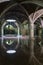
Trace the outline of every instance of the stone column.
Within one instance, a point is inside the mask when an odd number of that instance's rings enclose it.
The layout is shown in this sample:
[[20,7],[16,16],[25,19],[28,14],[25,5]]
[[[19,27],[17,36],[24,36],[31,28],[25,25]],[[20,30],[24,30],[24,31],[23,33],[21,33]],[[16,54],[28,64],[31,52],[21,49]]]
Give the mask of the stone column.
[[30,60],[34,55],[34,25],[32,15],[29,16],[30,22],[30,51],[31,57]]
[[31,44],[31,58],[34,54],[34,24],[32,23],[31,22],[30,27],[31,27],[30,32]]

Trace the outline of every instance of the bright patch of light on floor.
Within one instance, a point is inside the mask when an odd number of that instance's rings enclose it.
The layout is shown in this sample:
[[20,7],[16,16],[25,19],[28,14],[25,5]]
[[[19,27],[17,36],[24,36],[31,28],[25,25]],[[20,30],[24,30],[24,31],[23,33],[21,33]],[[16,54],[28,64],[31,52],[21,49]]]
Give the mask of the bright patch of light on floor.
[[17,20],[9,19],[8,18],[7,22],[15,22]]
[[14,50],[7,50],[6,53],[11,54],[16,53],[16,51]]

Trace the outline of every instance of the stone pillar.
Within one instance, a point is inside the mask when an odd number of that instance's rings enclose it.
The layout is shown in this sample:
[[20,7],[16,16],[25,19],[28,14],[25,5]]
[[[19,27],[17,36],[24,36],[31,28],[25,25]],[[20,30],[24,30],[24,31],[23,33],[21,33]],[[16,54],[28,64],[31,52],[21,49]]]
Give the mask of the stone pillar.
[[29,16],[30,24],[30,51],[31,57],[30,60],[34,55],[34,23],[32,15],[33,17],[33,14]]
[[32,22],[30,25],[31,30],[30,28],[30,32],[31,44],[31,58],[34,54],[34,24]]

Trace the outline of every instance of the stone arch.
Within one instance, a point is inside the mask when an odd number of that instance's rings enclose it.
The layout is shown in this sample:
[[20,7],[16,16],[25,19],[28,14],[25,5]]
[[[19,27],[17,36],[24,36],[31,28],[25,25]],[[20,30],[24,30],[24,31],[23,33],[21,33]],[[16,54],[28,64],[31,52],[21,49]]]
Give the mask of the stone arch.
[[[33,23],[40,17],[43,15],[43,9],[41,9],[39,10],[34,13],[33,20],[34,22]],[[41,24],[43,24],[42,21]]]

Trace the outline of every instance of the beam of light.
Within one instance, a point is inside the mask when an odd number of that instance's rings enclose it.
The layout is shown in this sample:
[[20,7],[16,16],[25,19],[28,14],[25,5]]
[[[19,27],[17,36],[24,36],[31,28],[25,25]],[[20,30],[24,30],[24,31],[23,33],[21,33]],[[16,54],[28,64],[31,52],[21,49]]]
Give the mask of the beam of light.
[[9,22],[15,22],[17,20],[9,19],[5,21]]
[[29,39],[29,36],[25,36],[19,35],[18,36],[14,37],[16,36],[11,37],[13,36],[4,36],[0,37],[1,40],[2,38],[5,39],[19,39],[17,38],[22,39]]
[[6,53],[11,54],[16,53],[16,50],[7,50]]
[[16,37],[14,36],[4,36],[1,38],[6,39],[19,39],[17,40],[22,39],[29,39],[29,36],[27,36],[17,35]]

